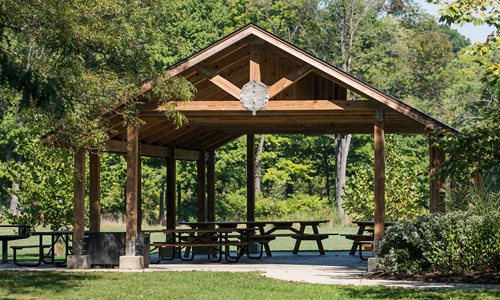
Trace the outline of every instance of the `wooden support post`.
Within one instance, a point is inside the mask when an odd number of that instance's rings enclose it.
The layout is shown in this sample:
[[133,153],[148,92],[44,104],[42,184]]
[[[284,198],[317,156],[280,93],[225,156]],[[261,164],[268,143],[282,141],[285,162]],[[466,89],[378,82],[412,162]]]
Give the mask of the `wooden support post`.
[[374,196],[375,205],[374,226],[374,254],[378,255],[380,252],[385,229],[385,156],[384,117],[384,113],[383,108],[379,107],[375,111],[374,134],[374,145],[375,173]]
[[215,153],[213,149],[208,152],[207,165],[207,221],[211,222],[215,221]]
[[167,183],[166,206],[167,214],[166,227],[168,229],[175,229],[176,225],[176,167],[175,148],[171,148],[172,155],[166,158],[167,164]]
[[75,154],[74,165],[74,196],[73,219],[73,251],[74,255],[83,255],[83,248],[85,209],[85,151],[83,148],[78,150]]
[[137,224],[137,199],[138,194],[137,190],[138,184],[138,169],[139,159],[138,128],[136,125],[132,124],[127,126],[127,185],[126,208],[126,256],[136,256]]
[[90,232],[100,232],[100,217],[101,219],[100,210],[100,169],[101,167],[100,156],[96,149],[89,153],[89,170],[90,174],[89,181],[90,199],[89,210],[89,228]]
[[429,136],[429,141],[430,168],[430,197],[429,210],[431,214],[443,212],[445,207],[444,200],[444,192],[443,190],[445,182],[444,178],[437,176],[436,175],[437,170],[441,164],[444,160],[444,151],[436,145],[437,138],[433,136]]
[[197,222],[206,222],[206,207],[205,209],[206,201],[206,192],[205,177],[206,179],[205,172],[206,172],[205,165],[205,152],[201,150],[199,159],[197,161]]
[[255,221],[255,154],[254,147],[255,143],[254,138],[254,134],[247,134],[247,221]]
[[[137,229],[138,231],[142,230],[142,223],[143,219],[142,210],[142,159],[141,154],[139,153],[138,157],[138,169],[137,174],[138,172],[137,179]],[[139,147],[139,152],[141,151]]]

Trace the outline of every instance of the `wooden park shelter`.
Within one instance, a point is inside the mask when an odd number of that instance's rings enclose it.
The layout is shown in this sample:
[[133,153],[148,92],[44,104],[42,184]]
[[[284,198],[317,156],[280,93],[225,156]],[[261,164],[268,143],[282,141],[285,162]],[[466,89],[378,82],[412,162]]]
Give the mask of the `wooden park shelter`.
[[[127,255],[135,256],[134,243],[141,225],[141,177],[140,162],[141,156],[164,157],[167,162],[167,228],[176,228],[176,160],[192,160],[197,162],[198,221],[214,221],[215,209],[214,150],[244,135],[247,137],[247,219],[251,221],[255,219],[254,158],[254,134],[373,134],[375,147],[375,216],[375,245],[384,237],[384,197],[385,175],[384,139],[385,133],[408,134],[430,134],[436,131],[453,129],[433,118],[294,46],[255,25],[248,25],[169,68],[170,76],[183,76],[196,87],[196,93],[192,102],[172,102],[176,110],[187,116],[188,123],[179,128],[165,117],[164,111],[170,108],[154,103],[148,103],[139,109],[138,115],[145,124],[140,127],[133,125],[125,126],[121,115],[112,112],[105,116],[110,124],[111,139],[106,143],[105,151],[126,154],[127,162],[126,229]],[[85,150],[77,151],[75,160],[74,233],[75,250],[80,249],[78,245],[84,236]],[[99,231],[100,210],[99,197],[99,154],[90,153],[90,231]],[[253,101],[253,105],[266,106],[253,112],[243,107],[240,98],[248,91],[241,87],[250,82],[257,83],[267,93],[264,97],[267,103],[260,98]],[[443,208],[442,188],[445,180],[433,177],[430,187],[430,211],[435,212]],[[430,168],[431,174],[443,159],[444,153],[430,142]],[[153,87],[148,82],[142,88],[144,93],[150,93]],[[347,100],[348,90],[357,96],[357,100]]]

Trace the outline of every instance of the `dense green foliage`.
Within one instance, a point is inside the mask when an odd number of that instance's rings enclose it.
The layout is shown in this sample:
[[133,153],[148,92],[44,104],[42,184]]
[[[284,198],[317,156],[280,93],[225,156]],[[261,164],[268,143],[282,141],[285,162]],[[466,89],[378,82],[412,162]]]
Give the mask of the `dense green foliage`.
[[[449,86],[444,95],[472,95],[472,101],[456,98],[449,98],[456,105],[445,105],[449,108],[448,115],[455,115],[455,124],[463,125],[460,133],[442,133],[435,142],[448,154],[444,164],[436,176],[446,176],[452,180],[447,190],[446,213],[437,215],[420,217],[413,223],[403,222],[389,229],[381,252],[383,269],[389,272],[410,274],[430,272],[459,273],[475,271],[486,272],[500,272],[500,202],[499,185],[500,165],[498,129],[500,122],[500,104],[498,100],[500,77],[499,69],[498,4],[494,1],[475,1],[463,0],[447,1],[436,0],[431,2],[445,4],[444,8],[441,12],[441,19],[449,23],[460,23],[471,22],[475,24],[487,23],[497,29],[483,45],[479,43],[460,52],[455,63],[450,64],[450,75],[456,79],[456,84]],[[486,84],[475,84],[470,79],[481,76]],[[479,64],[483,70],[478,70],[476,65],[471,65],[471,60]],[[471,184],[471,177],[476,178]]]
[[408,274],[414,274],[430,272],[459,273],[475,271],[488,272],[500,272],[500,212],[496,210],[479,215],[469,211],[457,211],[435,216],[422,216],[413,223],[407,222],[400,223],[390,228],[387,232],[381,254],[382,258],[383,269],[388,272]]
[[500,173],[500,137],[498,134],[498,130],[500,122],[500,104],[496,103],[494,107],[493,106],[483,110],[482,116],[469,125],[464,127],[460,135],[447,134],[441,139],[441,143],[444,150],[449,156],[440,172],[456,180],[465,181],[475,172],[482,172],[492,177],[493,181],[491,188],[498,189],[498,184]]
[[[428,168],[428,159],[426,159],[428,144],[426,137],[396,136],[388,136],[386,140],[386,216],[388,220],[400,221],[411,220],[419,216],[426,214],[429,196],[428,180],[426,175]],[[373,191],[374,179],[374,173],[373,168],[367,168],[374,160],[374,154],[372,138],[368,137],[368,142],[362,141],[362,147],[356,146],[354,153],[351,157],[350,169],[352,173],[348,179],[344,206],[347,213],[354,219],[371,219],[374,214],[374,195]]]
[[[253,22],[323,59],[350,72],[386,92],[460,129],[483,116],[483,109],[498,109],[499,85],[481,78],[492,74],[476,62],[498,62],[498,52],[479,53],[472,50],[469,41],[447,25],[439,24],[410,1],[355,1],[339,0],[319,1],[302,0],[286,1],[271,0],[157,1],[77,1],[69,4],[65,1],[21,1],[2,0],[0,4],[0,188],[1,215],[14,221],[18,214],[9,206],[18,195],[19,221],[61,228],[70,225],[72,194],[72,152],[49,147],[40,139],[55,128],[60,128],[59,141],[74,146],[99,146],[107,137],[103,121],[95,117],[104,109],[109,109],[119,102],[132,103],[139,100],[140,84],[149,79],[156,83],[154,94],[165,100],[190,98],[193,88],[181,80],[173,80],[163,75],[168,67],[249,22]],[[333,136],[267,135],[262,139],[257,219],[307,218],[335,218],[335,155],[337,139]],[[428,200],[428,146],[426,137],[408,136],[387,136],[387,219],[408,220],[426,213]],[[216,150],[216,177],[217,219],[242,219],[245,215],[245,137]],[[352,218],[371,218],[373,210],[373,142],[369,135],[353,136],[347,173],[345,208]],[[465,130],[459,143],[451,135],[445,149],[458,155],[469,153],[469,158],[458,157],[447,165],[473,162],[472,168],[486,170],[485,166],[498,165],[498,139],[494,133],[498,119],[483,118],[488,125],[480,139],[473,135],[475,129]],[[112,218],[120,218],[124,212],[125,178],[125,159],[116,155],[102,155],[102,212]],[[165,163],[162,159],[144,158],[142,163],[144,219],[152,223],[162,222],[165,196]],[[178,208],[180,221],[192,219],[196,214],[196,165],[191,162],[178,162]],[[348,26],[349,10],[354,7],[362,16],[357,23]],[[345,30],[356,30],[350,45],[346,40],[350,33]],[[481,156],[476,153],[487,153],[488,160],[475,161]],[[134,113],[134,105],[127,105],[125,113]],[[462,150],[478,146],[471,152]]]
[[[106,139],[104,120],[98,117],[104,109],[113,109],[118,102],[133,103],[140,95],[140,83],[150,78],[159,82],[160,94],[174,93],[179,99],[190,99],[189,86],[180,80],[170,80],[159,75],[171,63],[179,58],[180,51],[164,48],[161,53],[156,49],[167,40],[179,42],[182,38],[161,25],[163,18],[180,21],[167,6],[157,6],[146,2],[110,1],[97,1],[90,3],[83,1],[68,2],[59,0],[22,2],[6,0],[0,3],[0,85],[18,93],[14,103],[24,109],[35,109],[25,118],[41,112],[49,116],[44,125],[47,131],[58,127],[57,142],[75,147],[99,145]],[[171,6],[181,6],[178,2],[170,2]]]
[[[476,43],[470,50],[476,57],[475,61],[481,65],[485,72],[484,79],[492,84],[500,84],[500,61],[497,59],[500,52],[500,38],[499,34],[500,26],[500,5],[498,1],[492,0],[427,0],[428,2],[443,5],[443,9],[440,11],[441,15],[440,20],[450,24],[455,23],[459,24],[470,23],[478,25],[486,24],[496,29],[488,36],[486,43]],[[495,61],[491,62],[489,57],[497,57]]]
[[[429,0],[445,6],[441,11],[441,19],[449,24],[454,23],[462,24],[466,23],[481,24],[486,24],[496,29],[488,37],[484,43],[478,43],[464,50],[459,58],[465,67],[461,67],[462,72],[453,67],[452,72],[457,80],[462,76],[461,84],[455,85],[459,92],[475,91],[476,95],[482,94],[480,99],[474,99],[472,108],[468,102],[456,101],[456,107],[462,106],[463,114],[456,120],[463,124],[460,134],[443,133],[444,137],[438,142],[448,155],[444,165],[439,173],[450,178],[455,182],[465,183],[474,174],[486,174],[491,182],[488,188],[493,191],[498,191],[500,187],[500,140],[498,136],[498,129],[500,122],[500,38],[498,34],[500,29],[499,14],[500,5],[496,1],[484,0],[479,1],[461,0]],[[482,68],[481,72],[475,71],[474,77],[482,76],[483,86],[473,85],[468,80],[473,73],[467,66],[471,61]]]

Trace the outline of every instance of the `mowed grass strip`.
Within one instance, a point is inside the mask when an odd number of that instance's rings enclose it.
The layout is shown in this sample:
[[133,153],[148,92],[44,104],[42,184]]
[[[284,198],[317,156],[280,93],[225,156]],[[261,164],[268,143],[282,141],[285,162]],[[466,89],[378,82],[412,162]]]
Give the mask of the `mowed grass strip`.
[[500,291],[421,291],[409,289],[378,287],[362,287],[323,285],[289,282],[266,278],[258,273],[200,272],[152,272],[138,273],[74,272],[52,272],[2,271],[0,275],[0,299],[7,299],[139,299],[273,299],[400,299],[500,299]]

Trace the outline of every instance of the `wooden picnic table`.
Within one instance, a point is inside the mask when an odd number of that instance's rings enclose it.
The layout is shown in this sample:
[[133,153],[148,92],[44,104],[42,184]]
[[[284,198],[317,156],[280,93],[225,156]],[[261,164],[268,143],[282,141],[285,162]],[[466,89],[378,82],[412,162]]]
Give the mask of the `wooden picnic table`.
[[[55,266],[63,266],[66,264],[67,256],[72,253],[72,249],[70,245],[72,235],[72,231],[41,231],[39,232],[32,232],[31,235],[39,237],[39,241],[38,245],[32,245],[10,246],[13,250],[14,262],[17,266],[39,266],[42,262],[46,264],[52,264]],[[38,261],[30,263],[22,262],[17,262],[17,251],[26,248],[39,248]],[[64,260],[60,261],[55,261],[55,249],[58,242],[62,242],[65,246],[65,253]],[[43,238],[49,236],[50,238],[50,244],[44,244]],[[48,250],[47,254],[45,254],[44,249],[47,248]]]
[[[204,228],[196,229],[192,228],[190,229],[172,229],[150,230],[142,230],[142,232],[153,233],[165,233],[166,237],[165,242],[155,242],[150,245],[154,248],[159,249],[158,259],[157,263],[164,259],[169,260],[175,259],[176,253],[180,259],[190,261],[194,259],[194,254],[191,250],[192,247],[207,247],[212,250],[208,254],[209,260],[214,253],[217,261],[221,261],[223,253],[227,261],[232,262],[237,262],[241,257],[248,246],[247,229],[237,228]],[[162,247],[167,247],[172,249],[170,257],[165,257],[161,252]],[[232,257],[228,251],[231,246],[237,247],[238,252],[236,257]],[[181,253],[181,248],[185,248],[184,253],[184,259]],[[223,252],[222,248],[226,249]]]
[[[180,222],[180,224],[189,226],[193,228],[205,228],[216,225],[220,228],[236,228],[241,225],[245,225],[247,229],[255,228],[258,232],[260,237],[263,238],[273,239],[277,237],[288,236],[297,240],[294,247],[293,254],[298,254],[300,246],[302,240],[315,240],[317,243],[319,251],[321,255],[325,254],[323,245],[322,244],[322,239],[328,238],[328,234],[320,234],[318,228],[319,224],[330,222],[327,220],[314,220],[312,221],[224,221],[202,222]],[[272,256],[271,250],[268,242],[260,244],[264,247],[267,256]],[[313,231],[313,234],[304,233],[307,227],[311,227]],[[292,233],[280,234],[274,233],[279,230],[280,231],[286,230]],[[295,228],[294,225],[299,225],[299,229]],[[264,227],[271,226],[268,230]]]
[[[359,255],[362,260],[366,260],[362,255],[362,248],[364,244],[372,244],[374,239],[373,235],[374,231],[374,225],[375,227],[374,221],[366,220],[356,220],[351,222],[358,225],[358,230],[356,234],[342,234],[348,239],[353,240],[353,244],[350,250],[349,255],[355,255],[359,246]],[[397,222],[385,222],[383,226],[388,227],[397,224]]]
[[14,240],[29,238],[30,234],[30,226],[28,225],[10,224],[0,224],[0,228],[13,228],[13,229],[17,228],[17,232],[10,232],[10,234],[0,234],[0,241],[2,241],[2,263],[8,263],[8,242]]

